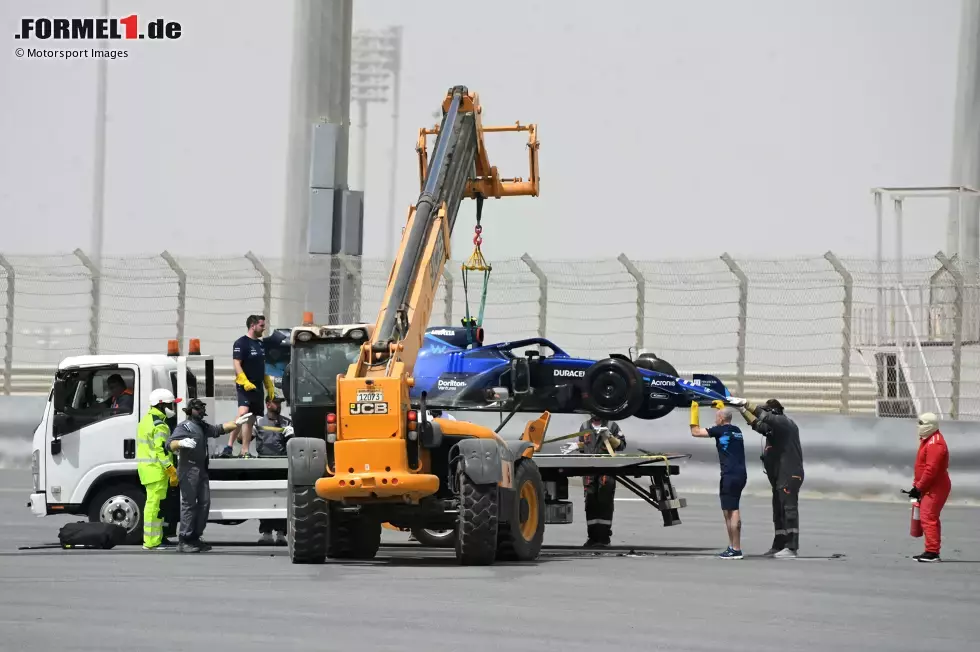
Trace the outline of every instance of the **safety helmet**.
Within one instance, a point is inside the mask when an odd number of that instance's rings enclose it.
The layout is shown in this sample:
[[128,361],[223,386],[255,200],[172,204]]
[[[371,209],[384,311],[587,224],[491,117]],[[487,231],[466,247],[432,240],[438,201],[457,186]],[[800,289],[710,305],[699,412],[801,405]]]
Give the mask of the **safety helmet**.
[[168,390],[163,388],[159,388],[152,391],[149,396],[149,403],[152,407],[161,404],[181,403],[182,399],[174,397],[174,394]]
[[938,429],[939,421],[938,417],[935,413],[929,412],[918,415],[918,433],[920,437],[924,437],[934,434]]

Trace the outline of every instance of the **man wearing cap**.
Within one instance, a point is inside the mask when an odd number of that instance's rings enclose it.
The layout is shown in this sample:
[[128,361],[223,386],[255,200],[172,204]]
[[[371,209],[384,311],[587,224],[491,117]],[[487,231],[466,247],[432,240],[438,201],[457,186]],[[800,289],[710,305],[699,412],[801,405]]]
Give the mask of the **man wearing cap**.
[[774,530],[774,539],[771,548],[763,555],[781,559],[797,557],[799,544],[799,492],[804,480],[803,455],[797,424],[784,413],[784,408],[778,400],[770,399],[763,405],[755,406],[743,398],[730,397],[725,401],[737,408],[750,426],[757,432],[766,437],[766,444],[762,458],[764,468],[772,488],[772,499]]
[[178,552],[197,552],[210,550],[211,546],[200,539],[207,524],[210,508],[210,492],[208,472],[208,452],[207,439],[219,437],[234,430],[237,426],[251,418],[251,413],[244,413],[235,420],[218,425],[206,423],[206,404],[199,398],[190,399],[184,411],[189,417],[177,426],[167,440],[166,445],[170,451],[178,452],[178,464],[177,473],[181,494],[181,514],[179,534]]
[[[255,433],[256,451],[259,457],[286,457],[286,441],[294,434],[290,419],[281,414],[282,398],[277,395],[267,397],[266,404],[266,414],[257,420]],[[267,544],[286,545],[287,519],[259,519],[260,544]],[[273,532],[277,537],[273,541]]]
[[920,501],[920,518],[925,540],[925,552],[912,558],[919,562],[940,562],[941,532],[940,513],[947,500],[951,490],[951,484],[948,472],[949,460],[948,449],[944,438],[938,427],[938,416],[933,413],[924,413],[918,417],[918,435],[920,441],[914,471],[913,488],[908,492],[911,497]]

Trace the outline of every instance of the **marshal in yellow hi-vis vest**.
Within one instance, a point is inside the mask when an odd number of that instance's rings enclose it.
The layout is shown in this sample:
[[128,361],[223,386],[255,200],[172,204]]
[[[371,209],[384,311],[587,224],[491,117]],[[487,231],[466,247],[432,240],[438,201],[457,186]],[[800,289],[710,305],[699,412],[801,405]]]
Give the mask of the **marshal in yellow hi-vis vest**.
[[170,429],[166,422],[168,411],[173,413],[175,404],[179,402],[169,390],[157,389],[150,394],[150,408],[142,418],[138,425],[136,454],[138,474],[146,492],[146,500],[143,511],[144,528],[143,533],[143,549],[155,549],[161,545],[163,537],[163,521],[160,514],[160,502],[166,498],[169,485],[176,484],[176,470],[174,466],[172,453],[166,449],[165,443],[170,434]]

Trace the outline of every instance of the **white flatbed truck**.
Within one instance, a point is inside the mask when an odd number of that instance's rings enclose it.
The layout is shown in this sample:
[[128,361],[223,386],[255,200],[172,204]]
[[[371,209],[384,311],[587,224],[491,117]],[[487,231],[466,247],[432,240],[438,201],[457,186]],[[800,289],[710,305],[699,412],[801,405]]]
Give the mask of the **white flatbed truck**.
[[[166,388],[185,401],[195,397],[206,401],[211,422],[216,418],[214,359],[201,353],[192,339],[190,355],[178,355],[176,341],[171,341],[169,354],[88,355],[65,358],[59,365],[40,422],[33,435],[32,472],[33,488],[27,505],[37,517],[69,514],[121,525],[128,531],[127,544],[142,543],[144,492],[137,473],[136,438],[139,419],[147,412],[149,394],[156,388]],[[572,523],[572,504],[568,499],[568,477],[607,473],[662,513],[664,526],[680,524],[678,509],[686,506],[686,500],[677,497],[669,477],[680,473],[673,461],[687,455],[673,455],[651,458],[534,454],[546,488],[546,524]],[[297,436],[326,436],[326,415],[334,411],[332,389],[320,380],[346,372],[349,356],[354,355],[367,334],[364,325],[308,327],[314,335],[292,339],[293,372],[282,381]],[[287,459],[283,457],[210,458],[211,504],[209,522],[231,525],[254,519],[287,519]],[[118,374],[132,393],[132,409],[113,411],[109,405],[108,380]],[[175,535],[179,500],[177,489],[172,489],[163,508],[168,536]],[[177,415],[169,421],[172,429],[186,417],[178,405]],[[649,490],[634,480],[649,477]]]

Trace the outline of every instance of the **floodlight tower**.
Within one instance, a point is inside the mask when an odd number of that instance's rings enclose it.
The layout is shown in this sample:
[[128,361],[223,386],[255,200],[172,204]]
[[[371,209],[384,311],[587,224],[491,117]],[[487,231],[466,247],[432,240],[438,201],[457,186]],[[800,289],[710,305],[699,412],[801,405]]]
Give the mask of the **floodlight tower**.
[[351,101],[357,103],[360,130],[358,182],[363,193],[366,186],[367,138],[368,104],[373,103],[385,104],[390,102],[392,106],[392,134],[389,166],[388,225],[386,243],[386,254],[389,259],[394,259],[395,235],[396,231],[395,204],[397,169],[397,160],[402,31],[400,25],[378,30],[358,30],[352,38],[351,65]]

